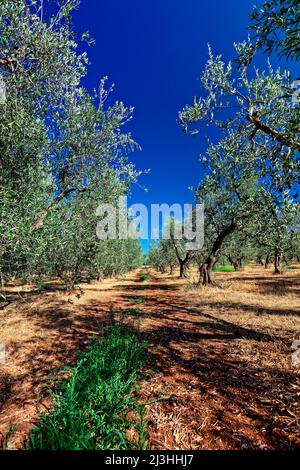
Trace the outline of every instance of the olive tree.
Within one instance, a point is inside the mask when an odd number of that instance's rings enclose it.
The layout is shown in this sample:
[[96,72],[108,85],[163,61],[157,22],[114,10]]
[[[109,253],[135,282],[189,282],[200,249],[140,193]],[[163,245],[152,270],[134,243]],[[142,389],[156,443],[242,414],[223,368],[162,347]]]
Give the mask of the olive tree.
[[236,139],[236,134],[231,134],[217,144],[210,145],[206,153],[201,160],[205,172],[205,176],[197,191],[197,201],[205,204],[205,245],[207,256],[204,260],[201,267],[201,273],[204,285],[212,283],[212,270],[217,261],[223,245],[228,237],[245,226],[254,215],[259,204],[260,190],[257,177],[253,167],[254,156],[252,146],[246,142],[241,147],[241,140]]
[[79,6],[79,0],[62,0],[53,3],[40,0],[3,0],[0,4],[0,78],[5,92],[0,103],[0,238],[1,272],[10,275],[56,274],[73,278],[85,270],[110,272],[104,263],[111,263],[113,272],[121,271],[135,264],[132,258],[134,252],[139,263],[140,255],[135,243],[123,243],[117,240],[112,243],[96,243],[96,206],[102,202],[117,204],[118,196],[126,194],[132,182],[136,181],[138,173],[128,161],[128,153],[136,147],[134,140],[124,127],[132,118],[133,108],[127,107],[120,101],[114,102],[111,97],[112,87],[106,88],[107,78],[100,80],[99,89],[90,95],[82,86],[82,79],[86,74],[88,62],[87,53],[78,53],[78,41],[72,27],[72,11]]
[[[264,196],[266,192],[270,192],[280,212],[282,201],[278,194],[284,195],[284,200],[293,199],[299,182],[299,152],[300,148],[299,131],[299,107],[294,105],[292,99],[291,78],[288,72],[278,70],[274,71],[268,63],[268,71],[248,70],[247,63],[242,70],[234,69],[232,63],[225,64],[220,55],[214,56],[209,47],[209,58],[200,79],[203,94],[198,98],[194,98],[193,104],[184,108],[179,114],[179,121],[186,133],[196,134],[200,132],[202,123],[207,126],[216,126],[222,139],[216,144],[209,144],[207,155],[201,159],[206,174],[198,190],[198,197],[206,203],[206,211],[208,218],[216,228],[215,235],[210,254],[203,264],[202,271],[204,283],[211,283],[211,271],[226,238],[239,228],[245,219],[251,219],[265,203]],[[235,45],[239,59],[246,54],[248,45],[244,43]]]
[[254,35],[253,39],[255,46],[253,49],[261,48],[269,54],[274,51],[281,57],[298,60],[300,56],[300,42],[299,38],[300,22],[300,5],[298,0],[266,0],[264,4],[260,7],[255,7],[251,15],[251,22],[250,29]]

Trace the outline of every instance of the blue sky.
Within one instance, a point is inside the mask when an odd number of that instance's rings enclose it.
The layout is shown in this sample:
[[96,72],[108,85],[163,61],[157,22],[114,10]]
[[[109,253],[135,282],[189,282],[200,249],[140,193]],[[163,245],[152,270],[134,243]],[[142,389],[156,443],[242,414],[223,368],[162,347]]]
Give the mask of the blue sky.
[[[132,188],[131,202],[145,203],[148,207],[151,203],[186,203],[193,202],[193,195],[188,188],[197,185],[201,178],[201,170],[197,161],[199,154],[206,150],[202,136],[195,138],[185,135],[176,120],[178,112],[184,105],[191,103],[194,95],[199,95],[200,89],[197,81],[207,59],[207,44],[210,43],[214,52],[223,54],[224,58],[229,60],[233,55],[233,43],[246,39],[249,18],[254,2],[250,0],[82,0],[80,8],[74,15],[75,28],[78,33],[88,30],[97,43],[87,51],[91,62],[85,84],[90,90],[98,86],[100,77],[108,75],[111,82],[115,83],[114,98],[122,100],[127,104],[135,107],[134,119],[129,127],[135,139],[141,145],[142,151],[129,156],[141,170],[151,168],[151,174],[141,177],[140,184],[149,188],[147,193],[138,186]],[[260,5],[262,1],[257,0],[255,4]]]

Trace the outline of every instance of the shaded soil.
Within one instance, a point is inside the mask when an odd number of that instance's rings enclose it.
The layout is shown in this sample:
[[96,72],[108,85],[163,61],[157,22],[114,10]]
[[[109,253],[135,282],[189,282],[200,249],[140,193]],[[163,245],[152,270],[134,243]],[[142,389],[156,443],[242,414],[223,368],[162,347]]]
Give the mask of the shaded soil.
[[141,400],[147,404],[147,413],[150,449],[284,449],[299,448],[300,398],[299,366],[292,365],[292,342],[300,339],[300,270],[290,271],[283,276],[272,276],[272,272],[253,266],[240,273],[215,273],[218,287],[194,289],[192,270],[188,281],[179,280],[176,276],[160,275],[148,269],[149,280],[141,284],[138,271],[123,278],[85,285],[72,296],[65,295],[56,283],[47,284],[43,293],[32,287],[11,285],[7,287],[7,304],[0,312],[0,341],[6,345],[6,361],[0,368],[0,431],[4,436],[8,425],[17,424],[17,430],[11,442],[12,447],[21,448],[24,439],[34,424],[37,413],[51,407],[50,390],[60,367],[76,363],[77,355],[108,320],[113,307],[118,322],[120,310],[125,311],[124,320],[148,342],[146,373],[139,392]]

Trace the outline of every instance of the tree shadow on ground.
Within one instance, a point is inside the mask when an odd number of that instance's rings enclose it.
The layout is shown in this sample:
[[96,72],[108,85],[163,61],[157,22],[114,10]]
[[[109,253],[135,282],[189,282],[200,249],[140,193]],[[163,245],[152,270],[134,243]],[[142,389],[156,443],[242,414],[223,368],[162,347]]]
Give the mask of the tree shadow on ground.
[[[262,443],[272,449],[295,447],[293,432],[290,438],[286,432],[275,433],[275,429],[281,426],[276,417],[287,412],[278,407],[278,396],[285,409],[289,409],[292,395],[291,386],[297,382],[297,374],[272,367],[264,368],[259,365],[250,364],[240,355],[233,354],[240,339],[244,339],[259,345],[276,341],[275,336],[222,319],[215,314],[207,313],[206,309],[239,309],[244,312],[252,310],[252,306],[228,302],[222,303],[205,300],[203,305],[189,307],[185,296],[178,291],[175,297],[174,288],[164,290],[164,286],[150,280],[150,284],[143,297],[133,284],[119,286],[122,290],[115,301],[115,320],[119,321],[119,312],[130,308],[137,298],[144,299],[136,316],[145,320],[145,327],[139,328],[134,315],[128,315],[123,321],[144,340],[148,341],[147,366],[150,382],[152,377],[158,376],[162,387],[169,384],[173,390],[170,398],[162,402],[162,411],[167,406],[173,407],[175,400],[181,400],[182,409],[190,408],[192,415],[198,409],[204,421],[206,412],[209,417],[207,435],[211,436],[216,432],[215,439],[224,442],[228,448],[259,448]],[[46,297],[42,304],[27,311],[26,316],[38,326],[37,333],[24,342],[20,351],[15,351],[19,356],[19,368],[25,370],[16,379],[4,381],[5,402],[2,407],[2,415],[11,404],[24,407],[28,401],[32,407],[38,397],[47,402],[56,371],[64,365],[74,365],[78,355],[91,342],[91,338],[105,327],[111,319],[111,311],[107,300],[93,299],[83,304],[72,305],[65,301]],[[195,395],[192,406],[188,396],[181,396],[178,389],[188,390]],[[276,314],[267,310],[263,308],[261,313]],[[219,422],[219,430],[214,426],[214,422]],[[199,424],[186,423],[191,427]],[[147,399],[154,399],[148,394]]]
[[255,285],[260,295],[265,295],[284,296],[292,294],[296,294],[300,295],[300,281],[299,277],[295,276],[286,276],[284,277],[280,275],[267,276],[259,275],[254,276],[244,275],[241,272],[239,276],[234,275],[230,275],[222,278],[222,280],[225,280],[233,284],[240,284],[242,281],[245,285],[249,284],[251,286]]
[[[199,403],[205,402],[211,416],[221,424],[217,433],[219,439],[226,441],[230,448],[259,448],[288,449],[296,445],[296,431],[291,427],[289,432],[282,432],[280,419],[290,419],[289,409],[291,396],[297,397],[292,387],[297,387],[298,375],[290,371],[277,368],[275,363],[267,367],[249,362],[239,354],[233,354],[235,350],[233,345],[242,339],[256,344],[268,343],[272,345],[283,338],[221,319],[217,314],[206,313],[207,307],[215,311],[219,308],[223,310],[238,309],[242,312],[253,311],[259,314],[286,314],[286,311],[261,308],[228,302],[204,302],[205,311],[201,310],[202,305],[195,307],[188,307],[185,296],[167,297],[159,288],[153,290],[153,296],[147,298],[140,314],[150,326],[146,331],[137,331],[141,338],[149,342],[148,355],[148,365],[150,369],[161,376],[162,383],[170,385],[178,389],[189,386],[198,396]],[[182,407],[189,406],[189,399],[183,399]],[[299,311],[291,311],[289,315],[298,315]],[[131,299],[125,292],[123,299]],[[167,407],[168,403],[160,406]]]

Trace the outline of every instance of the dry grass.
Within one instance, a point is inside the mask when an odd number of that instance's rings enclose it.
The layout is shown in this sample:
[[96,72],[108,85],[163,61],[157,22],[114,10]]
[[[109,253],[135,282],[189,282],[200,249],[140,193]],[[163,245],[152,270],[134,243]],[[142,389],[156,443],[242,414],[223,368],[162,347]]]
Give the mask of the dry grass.
[[[49,375],[62,365],[74,363],[78,351],[84,348],[101,323],[106,321],[112,303],[115,311],[140,308],[135,317],[130,315],[127,320],[136,329],[138,320],[141,336],[149,342],[147,369],[147,377],[142,384],[141,399],[145,402],[155,402],[147,406],[149,425],[149,448],[154,449],[275,449],[299,447],[300,397],[299,368],[291,364],[292,342],[300,339],[300,270],[289,271],[282,276],[273,276],[272,272],[257,266],[252,266],[239,273],[216,273],[215,278],[219,287],[195,289],[188,289],[186,281],[178,280],[177,276],[160,275],[149,270],[149,278],[141,292],[138,273],[132,273],[124,279],[106,281],[81,286],[84,294],[79,291],[72,296],[66,296],[55,283],[42,293],[34,292],[34,287],[16,286],[8,288],[10,304],[0,313],[0,342],[6,343],[7,361],[0,369],[0,429],[4,434],[7,423],[19,422],[18,431],[15,437],[15,446],[20,447],[23,438],[30,429],[36,412],[49,404]],[[195,273],[190,271],[191,282]],[[136,305],[141,296],[144,301]]]

